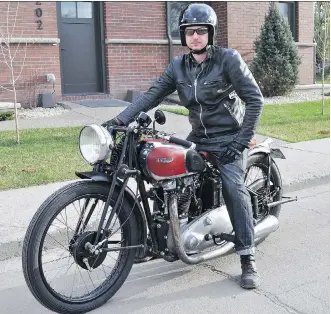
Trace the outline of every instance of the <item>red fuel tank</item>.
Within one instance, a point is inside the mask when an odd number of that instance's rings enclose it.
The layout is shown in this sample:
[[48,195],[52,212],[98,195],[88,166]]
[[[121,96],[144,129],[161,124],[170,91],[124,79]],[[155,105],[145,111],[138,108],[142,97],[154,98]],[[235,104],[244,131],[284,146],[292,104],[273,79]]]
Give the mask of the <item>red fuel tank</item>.
[[185,148],[179,145],[173,144],[162,140],[152,139],[145,139],[145,143],[141,151],[139,158],[141,166],[146,176],[151,177],[156,181],[167,179],[179,177],[184,176],[191,172],[188,169],[187,159],[188,155],[192,155],[192,152],[196,153],[197,152]]

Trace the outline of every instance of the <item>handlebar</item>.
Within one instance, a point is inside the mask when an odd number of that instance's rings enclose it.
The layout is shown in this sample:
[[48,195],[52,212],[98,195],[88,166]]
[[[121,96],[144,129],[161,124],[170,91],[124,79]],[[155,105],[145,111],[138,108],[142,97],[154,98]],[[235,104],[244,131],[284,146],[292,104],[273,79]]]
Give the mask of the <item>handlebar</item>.
[[[160,138],[168,141],[175,144],[180,145],[186,148],[192,149],[196,149],[196,144],[190,141],[172,136],[164,135],[159,133],[155,136],[158,138]],[[133,129],[128,126],[112,126],[112,130],[115,131],[123,131],[125,132],[131,129],[132,131]],[[108,131],[110,130],[107,127]]]

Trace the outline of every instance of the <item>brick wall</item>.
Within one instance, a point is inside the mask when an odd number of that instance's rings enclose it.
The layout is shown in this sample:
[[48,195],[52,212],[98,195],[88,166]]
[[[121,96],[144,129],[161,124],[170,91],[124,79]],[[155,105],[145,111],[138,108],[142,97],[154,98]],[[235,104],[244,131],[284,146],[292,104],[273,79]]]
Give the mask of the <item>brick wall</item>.
[[[100,95],[74,96],[62,97],[60,67],[59,44],[27,44],[25,64],[18,85],[20,102],[28,101],[33,93],[38,93],[42,91],[52,91],[52,86],[45,82],[45,73],[54,73],[56,77],[56,99],[73,100],[88,98],[115,98],[124,99],[128,89],[144,91],[157,79],[169,62],[169,49],[167,44],[145,43],[115,43],[111,42],[105,46],[106,58],[107,86],[110,94]],[[167,41],[166,22],[166,7],[165,2],[140,2],[133,1],[129,2],[104,2],[105,26],[105,36],[107,40],[119,39],[124,40],[156,40]],[[217,44],[237,49],[248,63],[253,57],[253,42],[260,33],[260,29],[269,6],[269,2],[227,2],[213,1],[212,5],[218,16]],[[13,36],[27,38],[58,38],[56,6],[56,2],[42,2],[39,6],[34,2],[20,2],[16,20],[16,25]],[[300,45],[312,43],[313,29],[313,2],[296,2],[297,17],[297,35],[299,51],[302,58],[302,64],[300,68],[300,84],[313,84],[313,47]],[[4,63],[0,62],[0,85],[8,86],[9,69]],[[7,20],[7,8],[8,2],[0,2],[0,26],[4,26]],[[41,7],[44,15],[40,18],[43,22],[43,30],[37,30],[35,9]],[[13,25],[16,14],[16,2],[10,2],[9,25]],[[19,66],[23,61],[23,44],[16,55],[17,66],[15,72],[20,70]],[[187,48],[179,45],[173,45],[173,56],[187,52]],[[9,101],[13,97],[5,90],[0,88],[0,101]],[[11,49],[17,48],[16,44],[12,44]],[[4,60],[0,50],[0,61]]]
[[223,47],[228,47],[228,13],[227,11],[228,3],[219,1],[220,2],[212,2],[212,6],[216,13],[218,18],[218,22],[216,38],[216,44]]
[[[109,44],[106,46],[108,67],[107,65],[109,92],[113,97],[123,99],[128,89],[145,91],[151,84],[162,72],[168,63],[168,49],[167,45],[144,44]],[[113,39],[167,39],[166,32],[166,11],[165,2],[105,2],[106,38]]]
[[298,33],[297,31],[298,39],[298,45],[299,51],[301,58],[301,65],[299,71],[299,80],[300,84],[314,84],[314,74],[315,70],[314,59],[314,47],[308,45],[313,43],[313,35],[314,37],[313,28],[314,23],[313,8],[314,2],[297,2],[298,24]]
[[154,1],[148,2],[131,1],[125,2],[105,2],[105,10],[106,38],[113,38],[158,39],[167,39],[166,32],[166,9],[165,2],[158,2]]
[[228,2],[227,15],[228,13],[228,47],[234,48],[240,52],[244,59],[248,62],[252,60],[254,55],[254,50],[253,43],[259,35],[261,26],[263,24],[265,16],[268,11],[269,6],[269,2],[254,2],[248,1],[246,2]]
[[108,47],[108,66],[107,70],[109,73],[109,89],[111,94],[118,98],[124,98],[127,90],[130,89],[143,91],[147,89],[154,80],[158,78],[168,63],[168,51],[167,46],[161,45],[123,44],[110,44]]
[[[22,43],[18,46],[17,44],[10,44],[10,48],[12,53],[18,48],[14,60],[14,71],[16,78],[21,71],[21,65],[24,64],[20,78],[17,82],[18,94],[18,101],[23,103],[26,102],[35,102],[38,92],[53,91],[53,86],[46,82],[45,73],[54,73],[56,78],[55,90],[58,98],[61,96],[61,83],[59,57],[59,49],[58,45],[46,44],[26,44]],[[20,2],[16,14],[17,2],[0,2],[0,26],[3,32],[0,37],[8,35],[7,28],[7,16],[8,18],[9,32],[13,38],[58,38],[56,10],[56,2],[41,2],[41,5],[36,5],[36,2]],[[9,79],[10,71],[7,65],[2,61],[5,61],[4,55],[6,55],[8,60],[8,51],[0,51],[0,85],[9,87],[10,80]],[[13,94],[0,87],[0,101],[13,101]],[[42,22],[43,30],[37,30],[37,18],[35,11],[38,7],[42,9],[42,16],[39,18]]]

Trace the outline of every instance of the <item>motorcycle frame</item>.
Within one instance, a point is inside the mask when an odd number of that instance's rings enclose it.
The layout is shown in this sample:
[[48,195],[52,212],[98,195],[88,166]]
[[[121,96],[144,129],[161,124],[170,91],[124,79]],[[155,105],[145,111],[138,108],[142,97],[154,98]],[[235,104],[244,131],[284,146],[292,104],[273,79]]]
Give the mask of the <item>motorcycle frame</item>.
[[[134,177],[137,184],[137,190],[139,190],[140,197],[138,198],[136,193],[133,207],[136,206],[136,201],[141,201],[143,210],[141,214],[145,215],[142,221],[146,221],[150,234],[152,245],[152,254],[159,254],[158,246],[159,246],[155,230],[153,227],[153,219],[148,200],[148,196],[142,176],[137,154],[134,129],[130,127],[115,127],[114,131],[121,131],[125,133],[125,137],[119,161],[118,162],[116,170],[112,173],[110,180],[110,188],[97,231],[97,236],[95,237],[94,246],[91,247],[91,250],[96,250],[102,246],[109,238],[107,227],[108,228],[120,204],[120,201],[127,187],[128,181],[130,177]],[[117,199],[104,228],[103,227],[107,212],[114,193],[116,184],[119,184],[121,188]],[[142,248],[147,249],[146,240],[142,243],[132,246],[113,248],[103,248],[102,251],[109,251],[131,249]],[[257,218],[257,194],[249,188],[247,188],[252,200],[254,218]],[[269,179],[267,188],[270,189],[270,178],[272,158],[271,152],[262,151],[268,159],[268,171],[267,176]],[[284,203],[290,202],[297,199],[290,199],[290,200],[274,202],[266,205],[269,208]],[[123,169],[124,162],[126,151],[128,155],[128,169]],[[98,172],[102,171],[97,166],[94,170]],[[123,179],[123,183],[118,179],[119,177]],[[102,229],[107,231],[101,234]]]

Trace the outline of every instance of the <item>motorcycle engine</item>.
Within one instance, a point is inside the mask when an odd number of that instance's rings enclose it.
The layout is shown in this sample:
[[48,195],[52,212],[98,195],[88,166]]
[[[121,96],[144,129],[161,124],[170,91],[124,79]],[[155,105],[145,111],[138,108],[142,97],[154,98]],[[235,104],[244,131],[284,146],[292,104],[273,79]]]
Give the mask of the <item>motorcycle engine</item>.
[[[206,235],[210,234],[215,235],[223,232],[228,233],[232,233],[232,226],[222,195],[222,187],[219,178],[210,176],[201,181],[200,178],[193,176],[181,181],[177,180],[176,184],[177,188],[172,190],[170,193],[176,193],[178,202],[178,214],[183,243],[187,253],[193,254],[203,250],[213,245],[213,241],[206,240]],[[175,250],[173,240],[172,231],[169,227],[169,219],[164,200],[164,188],[154,189],[154,207],[153,211],[154,219],[157,227],[156,232],[158,238],[159,248],[165,259],[174,256]]]
[[[192,195],[193,197],[193,192],[191,187],[186,187],[179,193],[177,193],[178,207],[178,214],[180,218],[187,216],[191,203]],[[153,211],[157,210],[163,212],[165,207],[164,200],[164,193],[162,188],[160,188],[156,190],[156,196],[154,200],[154,209]]]

